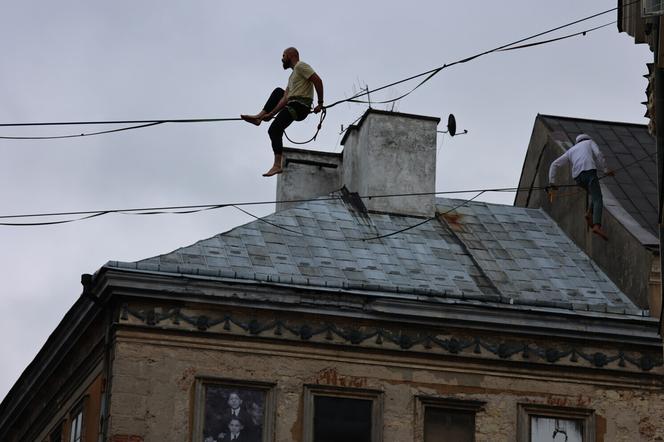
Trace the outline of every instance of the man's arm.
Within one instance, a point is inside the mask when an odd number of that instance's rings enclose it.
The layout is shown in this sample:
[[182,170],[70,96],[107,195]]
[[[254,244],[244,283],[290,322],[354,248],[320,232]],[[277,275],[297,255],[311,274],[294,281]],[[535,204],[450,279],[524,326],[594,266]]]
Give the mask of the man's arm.
[[284,108],[288,101],[289,92],[289,88],[286,88],[283,96],[279,101],[273,110],[267,114],[263,117],[263,121],[268,121],[272,119],[280,110]]
[[324,99],[324,92],[322,79],[314,72],[309,78],[308,80],[312,82],[316,91],[317,96],[318,100],[317,104],[312,112],[316,113],[320,112],[323,107]]
[[562,155],[552,162],[549,171],[549,185],[555,185],[556,171],[568,161],[567,152]]
[[597,161],[598,165],[601,169],[606,175],[613,175],[613,172],[608,169],[605,158],[602,153],[597,144],[593,141],[591,141],[591,148],[594,155]]

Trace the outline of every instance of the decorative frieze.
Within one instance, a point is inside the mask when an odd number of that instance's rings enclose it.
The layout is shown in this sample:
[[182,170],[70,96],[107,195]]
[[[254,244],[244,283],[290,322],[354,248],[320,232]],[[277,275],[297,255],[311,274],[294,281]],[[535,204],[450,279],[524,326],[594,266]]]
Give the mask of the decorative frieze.
[[393,328],[381,327],[352,327],[330,323],[312,323],[303,318],[298,321],[291,318],[286,320],[278,319],[267,320],[254,318],[242,318],[237,315],[225,314],[211,315],[186,312],[179,308],[158,308],[136,309],[124,304],[121,311],[120,324],[141,324],[159,328],[251,336],[288,340],[308,341],[335,344],[446,354],[462,357],[519,361],[526,363],[540,363],[632,371],[636,369],[647,372],[664,365],[660,355],[621,350],[610,354],[597,350],[572,346],[545,346],[540,343],[514,340],[502,341],[489,337],[444,335],[432,330],[405,330],[397,326]]

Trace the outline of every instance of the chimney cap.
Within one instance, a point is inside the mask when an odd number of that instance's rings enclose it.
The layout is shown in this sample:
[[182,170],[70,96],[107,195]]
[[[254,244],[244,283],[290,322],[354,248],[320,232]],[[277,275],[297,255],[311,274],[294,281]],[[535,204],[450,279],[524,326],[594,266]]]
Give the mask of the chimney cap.
[[430,121],[435,121],[437,125],[441,120],[439,117],[426,116],[422,115],[411,114],[398,112],[379,110],[378,109],[368,108],[356,124],[349,126],[344,134],[340,144],[344,145],[350,133],[355,130],[359,129],[370,113],[374,113],[372,114],[387,115],[397,117],[418,119]]

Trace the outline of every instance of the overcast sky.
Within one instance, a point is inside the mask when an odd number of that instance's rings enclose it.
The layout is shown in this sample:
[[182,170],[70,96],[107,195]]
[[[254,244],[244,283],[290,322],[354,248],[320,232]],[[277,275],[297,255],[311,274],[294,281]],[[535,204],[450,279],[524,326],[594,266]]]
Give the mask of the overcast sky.
[[[269,90],[285,85],[289,72],[281,69],[281,51],[292,44],[323,79],[328,103],[348,96],[367,84],[371,89],[617,5],[615,0],[410,1],[301,1],[253,2],[146,0],[83,1],[63,0],[52,2],[30,0],[4,3],[0,17],[0,122],[236,117],[239,113],[258,112]],[[516,186],[535,118],[538,113],[595,119],[644,123],[645,64],[653,58],[646,45],[635,46],[632,39],[612,26],[585,36],[524,50],[493,54],[444,71],[393,108],[402,112],[447,118],[448,113],[456,114],[459,130],[468,129],[469,135],[445,140],[438,157],[437,190]],[[242,122],[168,125],[94,137],[51,141],[0,141],[0,215],[23,213],[266,200],[274,199],[276,180],[260,177],[272,160],[266,125],[257,128]],[[0,323],[0,398],[4,397],[81,292],[80,274],[93,273],[108,260],[134,261],[170,251],[253,220],[229,207],[199,214],[150,216],[110,215],[77,223],[47,227],[0,227],[0,260],[3,314]],[[339,130],[365,111],[364,105],[346,104],[331,109],[318,140],[308,148],[339,152]],[[0,128],[0,135],[52,135],[103,130],[111,127],[59,127],[39,129]],[[290,136],[304,140],[312,135],[317,121],[311,118],[290,128]],[[558,36],[616,20],[615,12],[554,34]],[[403,84],[371,98],[393,98],[410,89]],[[483,200],[511,204],[514,195],[487,194]],[[271,205],[250,208],[257,215],[266,215],[275,209]]]

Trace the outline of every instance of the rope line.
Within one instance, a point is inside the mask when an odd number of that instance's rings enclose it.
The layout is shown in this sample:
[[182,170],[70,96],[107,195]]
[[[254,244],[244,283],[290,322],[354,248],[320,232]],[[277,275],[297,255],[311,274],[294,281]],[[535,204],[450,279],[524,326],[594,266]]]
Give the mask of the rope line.
[[[409,95],[430,80],[442,70],[458,64],[466,63],[482,56],[496,52],[520,49],[546,44],[589,33],[615,23],[616,21],[579,32],[548,40],[517,46],[521,43],[554,32],[617,10],[618,6],[582,18],[512,42],[429,70],[385,85],[372,90],[367,89],[348,98],[342,99],[324,107],[324,109],[329,109],[345,102],[366,104],[370,102],[358,98],[425,76],[427,76],[409,91],[396,98],[383,101],[373,101],[372,104],[385,104],[398,101]],[[147,127],[167,123],[191,123],[241,121],[239,117],[231,118],[208,118],[174,119],[133,120],[89,121],[51,122],[14,123],[0,123],[0,127],[21,127],[44,126],[119,124],[138,124],[138,125],[115,130],[101,131],[92,133],[55,136],[0,136],[0,139],[23,140],[40,140],[70,138],[99,135]],[[286,136],[291,143],[298,144],[306,144],[316,139],[325,116],[323,114],[315,134],[310,140],[302,142],[295,142]],[[636,0],[621,6],[624,8],[641,0]]]
[[416,228],[438,218],[439,217],[449,213],[471,202],[487,191],[481,191],[473,197],[464,201],[456,206],[442,213],[438,213],[433,216],[413,225],[387,234],[379,235],[372,237],[362,238],[362,241],[367,241],[386,238]]
[[551,39],[538,42],[505,48],[500,50],[501,52],[527,48],[536,46],[555,42],[581,35],[585,36],[587,33],[604,28],[617,23],[617,21],[613,21],[608,23],[586,30],[556,38]]
[[277,228],[283,230],[293,233],[298,235],[311,237],[320,238],[320,235],[314,235],[301,232],[282,226],[267,220],[262,217],[257,216],[237,206],[233,205],[231,206],[249,216],[254,218],[257,220]]
[[126,127],[117,129],[101,131],[89,133],[85,133],[69,135],[53,136],[25,136],[27,137],[19,136],[0,136],[0,139],[23,140],[44,140],[57,139],[72,138],[92,136],[111,133],[149,127],[165,123],[163,122],[154,122],[145,124]]
[[88,125],[108,125],[137,123],[141,124],[122,128],[88,133],[53,136],[0,136],[0,139],[19,140],[46,140],[72,138],[92,136],[144,128],[169,123],[191,123],[214,122],[240,121],[243,119],[239,118],[217,118],[195,119],[180,119],[158,120],[126,120],[104,121],[83,121],[65,122],[43,123],[1,123],[0,127],[21,127],[44,126]]
[[[452,62],[406,78],[380,87],[372,90],[366,90],[358,93],[346,99],[339,100],[325,107],[328,109],[344,102],[355,102],[368,103],[368,101],[356,101],[357,98],[371,94],[399,84],[404,83],[423,76],[428,75],[422,82],[404,96],[408,95],[425,83],[442,70],[458,64],[466,63],[480,57],[494,52],[498,52],[527,41],[591,19],[608,13],[617,10],[618,6],[580,19],[512,42],[474,55],[469,57]],[[601,26],[547,41],[540,42],[513,48],[519,49],[557,41],[579,35],[584,35],[589,32],[617,23],[615,21]],[[637,0],[622,6],[624,8],[641,0]],[[384,102],[378,102],[373,101],[371,102],[381,104]],[[388,103],[391,101],[387,101],[383,103]]]
[[285,131],[284,132],[285,137],[289,140],[288,141],[294,144],[298,145],[307,144],[313,141],[315,141],[322,127],[322,125],[326,117],[327,112],[325,108],[323,108],[320,113],[321,113],[320,119],[315,132],[313,136],[309,139],[305,141],[301,142],[294,141],[289,137]]
[[[207,204],[136,208],[77,211],[59,212],[28,214],[0,215],[0,219],[9,219],[66,216],[84,216],[80,218],[58,221],[38,223],[0,223],[0,226],[29,226],[62,224],[89,219],[98,216],[115,213],[137,215],[188,214],[218,209],[231,206],[235,207],[242,206],[262,205],[282,203],[300,203],[316,201],[329,201],[342,199],[335,195],[334,197],[324,197],[282,200]],[[365,199],[403,197],[433,195],[445,195],[471,193],[481,193],[465,203],[473,200],[484,193],[503,192],[512,192],[540,190],[549,191],[552,186],[546,186],[533,186],[475,189],[469,189],[445,191],[400,193],[369,195],[360,195],[359,197]],[[657,152],[653,152],[613,171],[616,173],[642,161],[653,157]],[[578,184],[563,184],[554,186],[558,188],[565,188],[578,187]],[[597,179],[601,180],[611,175],[604,175]]]

